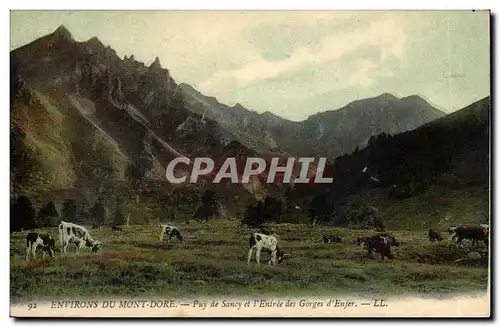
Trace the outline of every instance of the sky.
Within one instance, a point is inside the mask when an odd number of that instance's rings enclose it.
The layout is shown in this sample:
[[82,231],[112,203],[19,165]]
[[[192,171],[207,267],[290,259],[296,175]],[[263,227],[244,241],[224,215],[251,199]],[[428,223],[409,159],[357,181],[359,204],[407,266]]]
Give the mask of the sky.
[[337,109],[353,101],[386,93],[401,97],[417,94],[448,114],[490,95],[490,74],[489,13],[484,11],[150,11],[11,11],[11,50],[52,32],[60,25],[64,25],[78,42],[96,36],[105,44],[116,50],[120,57],[134,55],[135,59],[149,65],[158,56],[163,67],[168,69],[177,83],[188,83],[206,95],[215,97],[221,102],[232,106],[237,103],[261,113],[267,111],[291,120],[300,121],[318,112]]

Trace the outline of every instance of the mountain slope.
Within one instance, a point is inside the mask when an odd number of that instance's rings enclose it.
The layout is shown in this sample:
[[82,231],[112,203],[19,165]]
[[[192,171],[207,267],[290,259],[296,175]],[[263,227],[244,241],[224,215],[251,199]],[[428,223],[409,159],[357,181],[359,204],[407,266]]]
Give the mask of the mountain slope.
[[[215,121],[191,112],[185,107],[183,96],[167,69],[162,68],[158,58],[148,67],[131,57],[120,59],[110,47],[103,45],[96,37],[84,42],[76,42],[67,29],[61,26],[53,33],[38,39],[11,52],[11,113],[12,169],[11,178],[13,193],[36,194],[62,189],[83,188],[95,193],[110,192],[118,185],[129,182],[136,186],[152,181],[168,184],[165,178],[165,167],[171,159],[181,156],[216,156],[224,151],[236,137]],[[177,166],[176,175],[187,172],[187,167]],[[241,185],[233,185],[234,193],[240,193]],[[240,151],[249,151],[246,147],[237,142]]]
[[334,178],[333,189],[336,198],[346,201],[363,201],[376,206],[384,212],[392,226],[398,226],[402,228],[438,226],[444,227],[456,223],[488,223],[489,213],[490,155],[490,119],[491,109],[490,98],[488,97],[463,109],[413,130],[393,136],[381,135],[366,148],[351,154],[337,158],[334,164]]
[[[433,107],[422,98],[418,96],[411,96],[399,99],[390,94],[383,94],[377,97],[355,101],[339,109],[318,113],[301,122],[295,122],[287,120],[267,112],[260,114],[245,108],[238,104],[232,107],[219,103],[216,98],[206,96],[187,84],[181,84],[188,108],[193,111],[215,120],[238,137],[239,141],[251,148],[263,151],[277,149],[295,156],[325,156],[332,159],[338,156],[352,152],[356,147],[361,148],[366,146],[370,136],[382,133],[395,134],[414,129],[424,124],[444,116],[445,113]],[[356,129],[356,133],[351,132]]]

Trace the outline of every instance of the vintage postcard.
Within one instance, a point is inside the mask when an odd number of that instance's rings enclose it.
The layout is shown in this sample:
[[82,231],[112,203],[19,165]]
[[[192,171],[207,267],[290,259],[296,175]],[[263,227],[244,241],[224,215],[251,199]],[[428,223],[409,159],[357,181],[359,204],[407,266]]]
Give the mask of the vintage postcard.
[[491,129],[490,73],[490,12],[486,10],[440,11],[36,11],[12,10],[10,16],[10,316],[14,317],[491,317],[490,159]]

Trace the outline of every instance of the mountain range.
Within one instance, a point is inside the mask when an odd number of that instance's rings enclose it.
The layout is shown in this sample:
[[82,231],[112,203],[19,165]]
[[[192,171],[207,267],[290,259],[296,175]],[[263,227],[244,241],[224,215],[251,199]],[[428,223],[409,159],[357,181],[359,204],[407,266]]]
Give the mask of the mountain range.
[[[368,99],[357,100],[339,109],[320,112],[300,122],[289,121],[268,111],[260,114],[241,105],[229,106],[219,102],[215,97],[206,96],[188,84],[176,82],[157,57],[149,67],[136,60],[133,56],[120,58],[115,51],[95,37],[79,43],[63,25],[57,30],[11,52],[11,182],[13,194],[40,194],[59,190],[84,189],[97,193],[116,189],[116,185],[131,183],[138,185],[145,181],[167,184],[164,177],[166,165],[172,158],[180,156],[210,156],[219,166],[227,156],[237,156],[240,164],[248,157],[259,156],[264,158],[298,156],[328,157],[330,164],[337,158],[365,148],[371,138],[382,133],[393,135],[410,131],[443,117],[445,113],[435,108],[418,95],[400,98],[387,93]],[[278,185],[264,186],[264,181],[255,176],[247,185],[219,185],[219,192],[227,192],[230,199],[235,196],[257,197],[264,188],[269,192]],[[188,168],[178,167],[176,175],[186,173]],[[309,176],[315,173],[312,165]]]
[[[414,95],[400,99],[388,93],[372,98],[355,101],[339,109],[318,113],[301,122],[294,122],[275,115],[268,111],[261,114],[247,109],[239,104],[230,107],[217,101],[214,97],[205,96],[188,84],[179,84],[185,95],[187,108],[193,112],[198,113],[215,120],[238,137],[239,141],[249,147],[262,151],[280,150],[295,156],[325,156],[332,160],[336,157],[366,146],[370,137],[382,133],[396,134],[414,129],[426,123],[444,116],[445,113],[435,108],[420,96]],[[356,133],[351,132],[356,129]]]

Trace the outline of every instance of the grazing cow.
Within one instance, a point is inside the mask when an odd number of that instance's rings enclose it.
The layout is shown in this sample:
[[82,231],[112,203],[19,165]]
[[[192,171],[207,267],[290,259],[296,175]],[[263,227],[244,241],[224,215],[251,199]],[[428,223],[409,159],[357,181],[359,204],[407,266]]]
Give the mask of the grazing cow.
[[483,241],[486,246],[488,246],[488,230],[482,227],[478,226],[464,225],[454,229],[454,234],[453,238],[456,238],[457,242],[457,247],[459,246],[463,247],[462,240],[465,239],[471,240],[473,245],[475,244],[477,245],[479,241]]
[[379,236],[374,236],[372,237],[366,237],[358,238],[356,245],[358,247],[366,246],[368,250],[368,257],[372,258],[373,251],[380,254],[383,260],[385,260],[385,258],[392,259],[394,258],[393,254],[391,253],[390,248],[393,244],[393,240],[389,237]]
[[63,253],[66,253],[67,248],[69,244],[73,243],[77,246],[76,253],[78,253],[85,246],[91,248],[92,253],[97,253],[101,244],[97,241],[93,239],[88,231],[85,227],[72,223],[62,221],[59,225],[59,237]]
[[51,235],[45,234],[40,234],[36,232],[31,232],[26,235],[27,245],[27,249],[26,260],[29,260],[30,253],[33,259],[36,259],[36,248],[41,245],[43,247],[42,254],[44,259],[47,252],[52,257],[54,257],[55,244],[55,240]]
[[429,229],[428,234],[430,242],[438,241],[442,241],[444,239],[440,236],[442,235],[437,231],[433,229]]
[[331,236],[324,235],[323,238],[323,242],[327,244],[334,243],[341,243],[343,242],[343,238],[339,236],[335,235],[329,235]]
[[172,237],[176,237],[179,241],[183,241],[183,238],[180,232],[179,228],[176,227],[171,225],[165,224],[160,224],[160,230],[161,228],[160,235],[160,241],[164,241],[165,239],[168,243],[172,238]]
[[390,245],[391,246],[400,246],[401,244],[396,240],[394,236],[388,233],[381,233],[374,235],[373,238],[384,238],[386,243]]
[[278,245],[278,241],[275,236],[258,233],[251,233],[249,240],[249,249],[247,263],[250,264],[252,253],[255,248],[256,250],[256,261],[259,266],[260,262],[260,254],[262,250],[270,253],[269,265],[274,265],[278,264],[282,262],[284,258],[284,252],[280,250]]

